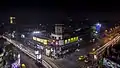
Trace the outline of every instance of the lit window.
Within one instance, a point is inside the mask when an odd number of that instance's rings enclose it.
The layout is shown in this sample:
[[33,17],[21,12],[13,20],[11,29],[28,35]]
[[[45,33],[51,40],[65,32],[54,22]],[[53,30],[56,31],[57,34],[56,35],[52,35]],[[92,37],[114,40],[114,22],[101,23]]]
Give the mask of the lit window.
[[44,40],[43,44],[47,45],[47,40]]
[[70,39],[68,39],[68,42],[70,42]]
[[76,39],[74,36],[74,41]]
[[38,38],[34,37],[33,36],[33,40],[36,40]]
[[37,40],[39,43],[41,41],[38,37]]
[[74,38],[71,38],[71,40],[72,42]]
[[66,45],[68,43],[66,39],[65,42]]

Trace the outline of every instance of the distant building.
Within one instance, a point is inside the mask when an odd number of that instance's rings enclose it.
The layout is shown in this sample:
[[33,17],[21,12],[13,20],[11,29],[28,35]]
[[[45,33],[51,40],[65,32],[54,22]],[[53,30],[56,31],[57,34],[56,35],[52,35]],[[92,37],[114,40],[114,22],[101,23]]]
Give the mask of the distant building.
[[41,43],[45,45],[48,45],[45,50],[47,56],[48,54],[48,56],[51,55],[55,55],[61,52],[61,49],[66,45],[70,43],[73,43],[78,41],[78,36],[74,35],[73,34],[72,30],[71,32],[67,31],[67,27],[64,26],[64,24],[55,24],[55,29],[53,33],[51,33],[50,38],[46,38],[42,37],[34,36],[33,39],[34,40]]
[[55,24],[55,33],[53,33],[51,34],[51,38],[59,40],[63,39],[63,34],[64,30],[63,26],[64,28],[64,24]]
[[78,37],[74,35],[73,37],[72,34],[73,36],[72,29],[70,33],[69,30],[66,29],[68,28],[63,25],[65,24],[55,24],[55,33],[51,33],[51,38],[57,41],[58,41],[58,45],[64,45],[71,42],[78,41]]
[[[42,36],[41,38],[42,33],[38,34],[35,34],[37,35],[33,37],[33,40],[35,40],[44,44],[56,46],[60,46],[63,45],[77,41],[78,41],[78,36],[74,35],[73,34],[73,33],[66,30],[67,26],[65,29],[64,24],[55,24],[55,28],[53,33],[50,34],[52,35],[48,35],[51,37],[46,37]],[[44,35],[45,35],[45,34],[44,33]],[[41,36],[38,36],[39,35]]]
[[13,16],[11,16],[10,19],[10,24],[15,24],[16,23],[15,20],[16,18]]

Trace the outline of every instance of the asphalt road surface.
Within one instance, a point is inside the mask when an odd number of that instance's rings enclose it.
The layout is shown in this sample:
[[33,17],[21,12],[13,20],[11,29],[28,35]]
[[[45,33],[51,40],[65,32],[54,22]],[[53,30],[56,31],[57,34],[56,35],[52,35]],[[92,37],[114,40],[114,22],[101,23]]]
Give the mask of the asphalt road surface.
[[[51,63],[53,63],[59,67],[57,68],[82,68],[80,67],[85,65],[85,63],[84,62],[78,61],[79,56],[88,54],[88,51],[89,53],[92,49],[93,48],[100,45],[102,43],[98,42],[96,44],[92,44],[80,45],[84,47],[80,48],[80,51],[79,52],[75,52],[71,54],[66,56],[66,58],[57,59],[55,60],[48,57],[47,56],[47,60],[51,61]],[[30,67],[35,68],[37,67],[34,67],[34,63],[33,65],[34,62],[30,62],[33,60],[29,59],[27,59],[24,55],[23,58],[24,62],[29,63],[27,65],[29,66],[30,63]],[[29,62],[25,61],[25,59],[30,60]],[[33,66],[33,67],[31,66],[32,64]],[[45,57],[46,57],[46,56],[45,55]],[[22,58],[21,57],[21,59],[22,59]]]
[[26,66],[26,68],[46,68],[44,67],[39,67],[35,64],[35,60],[32,59],[24,53],[18,49],[19,48],[14,47],[14,50],[19,52],[20,53],[20,57],[21,61],[20,59],[21,63],[21,64],[25,64]]
[[45,68],[43,67],[38,67],[35,63],[35,61],[26,55],[22,53],[20,53],[21,55],[21,63],[24,63],[25,64],[27,68]]
[[82,61],[80,61],[78,60],[79,56],[88,54],[88,52],[90,52],[94,46],[95,47],[99,45],[95,45],[100,43],[95,43],[97,44],[86,46],[88,47],[81,48],[79,52],[75,52],[71,54],[66,56],[66,58],[59,59],[55,60],[49,59],[57,65],[61,67],[59,68],[80,68],[84,66],[86,66],[86,64]]
[[100,45],[100,42],[96,42],[98,43],[92,44],[80,45],[83,47],[79,49],[81,50],[78,52],[71,53],[70,55],[66,55],[66,57],[65,58],[57,59],[56,60],[49,58],[51,57],[43,56],[47,58],[46,59],[50,61],[50,62],[55,64],[56,65],[60,68],[80,68],[80,67],[85,65],[85,63],[80,61],[78,61],[79,56],[88,54],[88,51],[89,53],[92,49],[93,48]]

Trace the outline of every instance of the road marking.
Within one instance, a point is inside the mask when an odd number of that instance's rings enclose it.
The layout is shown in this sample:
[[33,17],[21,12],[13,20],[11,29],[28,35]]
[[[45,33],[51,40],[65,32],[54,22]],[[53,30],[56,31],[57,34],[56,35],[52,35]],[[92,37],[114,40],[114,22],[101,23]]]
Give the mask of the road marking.
[[[21,47],[17,46],[19,45],[15,43],[11,40],[10,40],[6,37],[2,36],[2,37],[14,45],[26,54],[35,60],[36,60],[36,59],[35,55],[29,52],[25,49]],[[41,61],[43,61],[43,65],[47,68],[53,68],[51,65],[44,60]],[[39,60],[39,62],[40,62],[40,61]]]

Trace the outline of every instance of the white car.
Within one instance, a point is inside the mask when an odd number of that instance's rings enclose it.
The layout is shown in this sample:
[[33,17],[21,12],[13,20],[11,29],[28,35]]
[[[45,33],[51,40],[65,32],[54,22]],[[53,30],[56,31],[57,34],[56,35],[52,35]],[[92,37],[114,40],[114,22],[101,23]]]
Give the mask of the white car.
[[77,52],[78,52],[81,50],[79,49],[74,50]]

